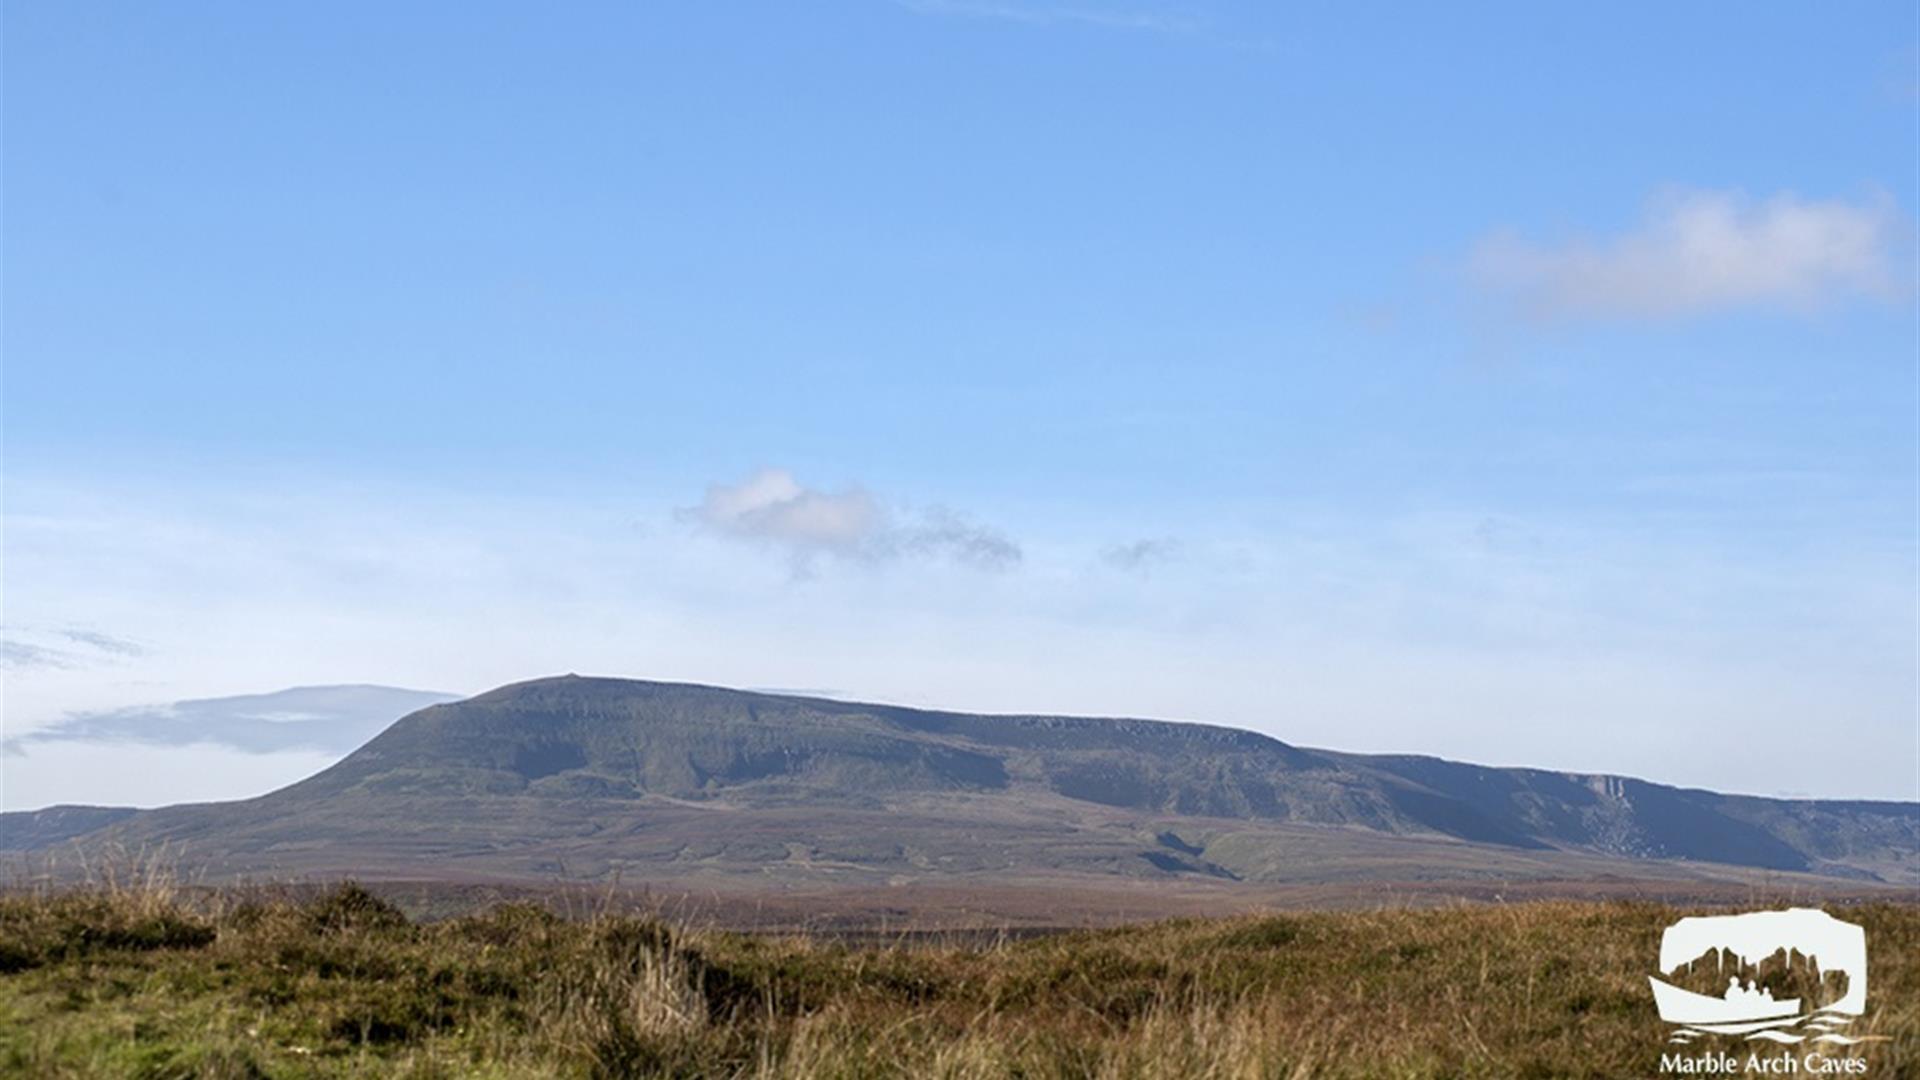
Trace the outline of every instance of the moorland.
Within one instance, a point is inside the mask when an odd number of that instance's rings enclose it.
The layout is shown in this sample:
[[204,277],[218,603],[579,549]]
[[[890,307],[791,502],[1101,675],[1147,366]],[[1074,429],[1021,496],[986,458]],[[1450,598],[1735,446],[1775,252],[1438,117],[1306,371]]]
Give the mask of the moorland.
[[[42,1077],[1006,1077],[1608,1077],[1653,1075],[1667,1044],[1646,984],[1662,929],[1682,910],[1658,903],[1545,901],[1240,914],[1038,934],[953,933],[841,938],[833,935],[732,930],[645,912],[514,901],[447,918],[419,920],[373,890],[347,882],[322,890],[178,888],[151,877],[117,884],[0,895],[0,1074]],[[1869,1012],[1852,1028],[1873,1077],[1920,1071],[1920,906],[1871,902],[1835,909],[1866,929],[1874,956]]]

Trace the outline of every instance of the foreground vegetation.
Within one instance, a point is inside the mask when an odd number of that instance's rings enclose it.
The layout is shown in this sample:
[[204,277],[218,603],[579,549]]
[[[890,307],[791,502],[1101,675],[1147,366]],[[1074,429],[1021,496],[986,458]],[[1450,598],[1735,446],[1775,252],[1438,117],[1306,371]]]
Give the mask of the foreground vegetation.
[[[1666,1039],[1644,981],[1674,910],[1660,905],[1555,903],[1185,920],[1012,941],[908,941],[856,946],[817,938],[747,936],[610,913],[569,919],[529,903],[423,924],[353,884],[314,897],[234,892],[188,896],[152,886],[0,896],[0,1075],[178,1077],[394,1075],[411,1077],[722,1076],[886,1077],[1653,1076]],[[1854,1026],[1874,1076],[1920,1075],[1920,908],[1870,904],[1841,912],[1867,928],[1872,967],[1870,1013]]]

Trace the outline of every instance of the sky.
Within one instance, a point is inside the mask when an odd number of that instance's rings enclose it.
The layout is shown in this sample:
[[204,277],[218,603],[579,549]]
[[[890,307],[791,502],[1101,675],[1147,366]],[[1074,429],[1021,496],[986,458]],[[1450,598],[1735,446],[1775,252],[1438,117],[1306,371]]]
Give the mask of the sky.
[[1283,5],[1172,0],[847,0],[825,3],[172,5],[9,3],[4,26],[2,807],[167,802],[253,795],[316,771],[351,746],[236,733],[286,716],[205,702],[339,684],[459,694],[564,671],[786,689],[954,709],[1144,716],[1240,725],[1304,746],[1430,754],[1773,795],[1920,800],[1920,393],[1915,293],[1920,37],[1912,5]]

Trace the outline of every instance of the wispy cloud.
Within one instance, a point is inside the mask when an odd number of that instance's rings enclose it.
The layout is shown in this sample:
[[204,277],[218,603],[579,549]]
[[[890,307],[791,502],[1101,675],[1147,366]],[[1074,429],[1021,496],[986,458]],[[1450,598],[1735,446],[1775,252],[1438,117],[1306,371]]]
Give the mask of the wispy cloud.
[[1904,236],[1901,216],[1887,197],[1858,200],[1807,200],[1788,193],[1757,201],[1733,192],[1681,191],[1654,199],[1640,222],[1621,234],[1544,243],[1503,232],[1483,240],[1468,257],[1468,270],[1475,281],[1532,318],[1672,318],[1741,308],[1766,308],[1805,312],[1856,299],[1892,300],[1900,294],[1895,258]]
[[842,691],[832,688],[804,687],[754,686],[746,688],[753,692],[774,695],[800,697],[827,698],[848,697]]
[[1169,561],[1177,557],[1180,549],[1179,541],[1170,537],[1140,539],[1125,543],[1113,545],[1102,552],[1102,561],[1117,569],[1135,573],[1146,573],[1155,565]]
[[98,631],[80,628],[67,628],[57,632],[65,639],[78,645],[108,655],[124,657],[136,657],[145,655],[147,650],[142,644],[129,639]]
[[793,559],[797,572],[807,571],[816,557],[824,555],[872,563],[903,557],[939,557],[981,569],[1006,569],[1022,559],[1021,547],[1003,534],[939,506],[909,517],[894,512],[858,485],[834,491],[805,487],[784,469],[759,470],[739,483],[710,485],[700,505],[682,510],[682,516],[720,535],[781,548]]
[[37,669],[78,670],[146,655],[147,648],[134,640],[83,627],[58,628],[7,626],[0,629],[0,668],[16,671],[28,671]]
[[255,754],[303,750],[343,753],[353,750],[401,716],[425,706],[455,699],[456,695],[373,686],[326,686],[297,688],[269,693],[70,713],[53,725],[4,741],[5,753],[20,756],[32,744],[56,742],[127,743],[154,746],[216,745]]
[[1204,28],[1202,21],[1194,17],[1136,6],[1125,7],[1099,4],[1064,4],[1015,0],[897,0],[899,6],[919,14],[1007,21],[1035,25],[1077,24],[1108,29],[1165,33],[1194,33]]
[[76,659],[73,655],[63,650],[12,640],[0,641],[0,665],[10,670],[26,670],[40,668],[71,668],[77,666]]
[[897,527],[887,541],[904,554],[944,556],[958,562],[982,569],[1005,569],[1021,561],[1023,554],[1018,544],[995,530],[979,525],[952,511],[937,507],[926,511],[918,522]]

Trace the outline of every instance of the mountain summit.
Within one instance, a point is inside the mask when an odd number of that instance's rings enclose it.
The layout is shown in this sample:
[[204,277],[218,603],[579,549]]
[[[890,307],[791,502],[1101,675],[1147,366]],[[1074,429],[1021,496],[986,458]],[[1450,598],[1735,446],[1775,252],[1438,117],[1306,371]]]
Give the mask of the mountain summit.
[[[77,842],[166,843],[214,875],[324,874],[469,880],[621,877],[625,882],[892,883],[934,880],[1007,881],[1181,878],[1287,882],[1714,874],[1717,868],[1753,868],[1906,884],[1920,883],[1920,803],[1776,800],[1681,789],[1625,778],[1475,766],[1422,757],[1359,755],[1304,749],[1242,729],[1147,720],[962,714],[673,683],[568,676],[525,682],[408,714],[330,769],[262,798],[109,816]],[[34,827],[35,814],[0,815],[0,849],[44,846],[33,838],[75,839],[70,828]]]

